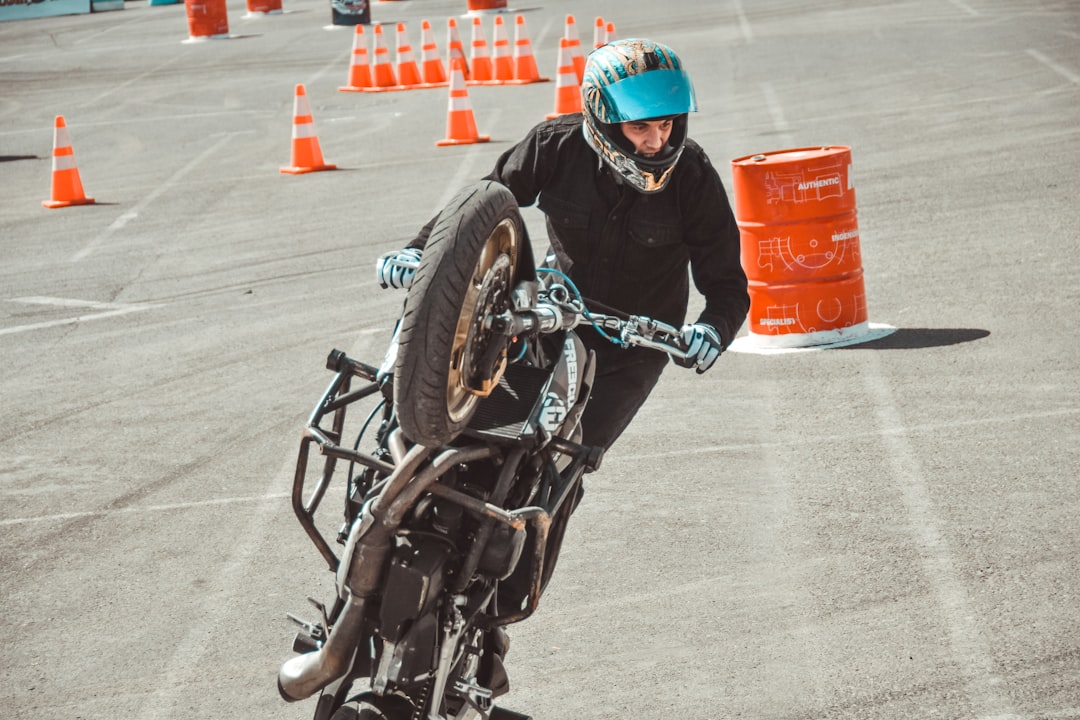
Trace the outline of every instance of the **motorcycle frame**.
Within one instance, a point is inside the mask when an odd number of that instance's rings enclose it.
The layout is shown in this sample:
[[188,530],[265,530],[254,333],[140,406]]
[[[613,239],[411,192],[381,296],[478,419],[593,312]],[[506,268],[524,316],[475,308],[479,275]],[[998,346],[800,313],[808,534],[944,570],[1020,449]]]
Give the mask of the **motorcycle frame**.
[[[398,476],[394,487],[384,488],[378,495],[378,507],[371,508],[390,533],[394,532],[404,519],[405,512],[427,492],[460,506],[477,517],[502,523],[515,530],[533,529],[532,556],[520,558],[518,563],[528,561],[530,570],[527,600],[520,608],[478,623],[479,627],[511,624],[528,618],[537,608],[543,588],[543,572],[548,536],[555,516],[570,497],[584,472],[598,468],[603,451],[548,434],[540,451],[545,454],[543,468],[546,503],[507,510],[438,483],[445,472],[460,464],[490,457],[499,452],[490,444],[484,442],[446,449],[421,472]],[[339,461],[354,462],[390,479],[401,463],[392,464],[368,454],[341,445],[347,410],[355,403],[381,391],[379,369],[348,357],[341,351],[333,350],[328,358],[327,368],[336,373],[311,414],[303,430],[291,495],[292,508],[305,532],[334,573],[340,572],[342,561],[316,524],[315,516],[331,484]],[[313,445],[325,459],[321,474],[310,495],[304,499]],[[388,443],[393,454],[401,455],[405,449],[401,437],[391,437]],[[553,452],[571,458],[570,463],[561,471],[554,465]],[[354,377],[367,383],[356,389],[351,388]],[[431,450],[417,446],[411,452],[427,454]],[[525,442],[503,441],[508,446],[526,446]],[[330,428],[322,427],[330,415]]]

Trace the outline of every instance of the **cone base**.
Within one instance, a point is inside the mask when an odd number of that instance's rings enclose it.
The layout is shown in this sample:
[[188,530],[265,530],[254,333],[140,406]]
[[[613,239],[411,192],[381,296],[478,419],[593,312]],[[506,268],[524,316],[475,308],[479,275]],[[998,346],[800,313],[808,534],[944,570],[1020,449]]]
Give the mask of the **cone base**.
[[320,171],[330,170],[334,170],[338,167],[332,163],[327,165],[324,165],[308,167],[284,167],[280,168],[280,173],[285,174],[303,174]]
[[83,199],[65,200],[48,200],[42,201],[42,206],[50,209],[66,207],[78,205],[84,205],[95,204],[95,199],[91,198],[81,198]]
[[237,36],[227,33],[222,34],[199,36],[190,36],[185,40],[181,40],[182,44],[186,44],[199,43],[212,40],[230,39]]
[[551,78],[541,77],[529,79],[520,79],[499,81],[499,84],[510,85],[520,85],[544,82],[549,82]]
[[418,83],[405,85],[381,86],[374,86],[361,88],[361,92],[392,92],[419,89],[425,89],[447,87],[448,83],[445,82],[441,83]]
[[490,141],[490,136],[479,136],[475,138],[459,139],[448,138],[441,140],[436,143],[437,146],[445,146],[480,143],[486,142]]
[[337,91],[344,92],[364,92],[369,90],[369,86],[339,86]]

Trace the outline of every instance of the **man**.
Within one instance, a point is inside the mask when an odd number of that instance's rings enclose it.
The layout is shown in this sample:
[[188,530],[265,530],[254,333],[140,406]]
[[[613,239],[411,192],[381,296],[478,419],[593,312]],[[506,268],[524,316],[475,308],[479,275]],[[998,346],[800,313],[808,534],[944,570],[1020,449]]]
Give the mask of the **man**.
[[[626,39],[606,44],[589,54],[582,82],[583,114],[565,115],[539,124],[500,157],[488,177],[508,187],[522,207],[537,203],[545,214],[555,267],[568,274],[587,299],[623,312],[648,316],[681,327],[691,355],[677,363],[702,373],[709,369],[734,337],[750,308],[740,259],[738,229],[719,175],[700,146],[687,137],[688,113],[697,111],[692,83],[675,52],[664,45],[643,39]],[[582,419],[583,444],[611,447],[652,391],[667,362],[666,355],[645,349],[616,347],[594,333],[581,332],[582,340],[598,354],[592,396]],[[416,260],[434,220],[407,250],[381,257],[376,271],[383,287],[403,287],[412,281],[408,260]],[[689,292],[688,268],[707,305],[695,323],[684,325]]]
[[[521,207],[538,203],[546,218],[551,250],[547,262],[568,275],[594,309],[597,303],[627,313],[648,316],[679,327],[690,352],[679,364],[705,373],[734,338],[749,309],[746,278],[740,263],[739,232],[721,181],[702,148],[687,137],[688,113],[697,110],[692,83],[673,50],[650,40],[629,39],[606,44],[589,54],[582,82],[583,113],[566,115],[539,124],[498,159],[488,178],[508,187]],[[649,349],[620,347],[585,329],[577,334],[597,356],[592,394],[581,422],[583,444],[610,448],[651,393],[667,362],[667,356]],[[380,257],[376,274],[382,287],[407,287],[435,219],[431,220],[408,249]],[[502,666],[509,640],[501,628],[488,635],[484,679],[497,697],[509,689]],[[582,494],[581,486],[552,520],[542,574],[545,587],[555,567],[567,523]],[[521,567],[499,585],[499,601],[518,606],[530,587]],[[685,324],[689,292],[688,265],[698,291],[705,297],[705,308],[694,323]]]

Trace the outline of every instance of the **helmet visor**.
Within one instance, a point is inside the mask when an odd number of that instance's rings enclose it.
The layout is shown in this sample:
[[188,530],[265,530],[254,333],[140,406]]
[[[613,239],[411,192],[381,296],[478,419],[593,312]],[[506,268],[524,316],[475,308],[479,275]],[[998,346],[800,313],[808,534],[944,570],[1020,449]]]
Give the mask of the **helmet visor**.
[[606,99],[606,107],[616,110],[617,117],[605,118],[610,123],[644,120],[651,118],[682,114],[697,111],[696,101],[693,88],[688,74],[681,69],[645,72],[625,78],[600,88]]

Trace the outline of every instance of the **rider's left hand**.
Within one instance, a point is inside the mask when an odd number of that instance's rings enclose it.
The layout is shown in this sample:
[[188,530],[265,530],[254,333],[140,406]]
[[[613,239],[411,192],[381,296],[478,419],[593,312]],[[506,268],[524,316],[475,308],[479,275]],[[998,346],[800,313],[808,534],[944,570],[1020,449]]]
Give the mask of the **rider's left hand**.
[[684,325],[681,330],[683,340],[687,347],[687,356],[683,358],[674,358],[675,362],[683,367],[695,369],[698,374],[706,372],[715,362],[722,352],[723,344],[718,332],[712,326],[702,323]]
[[406,248],[401,250],[393,251],[384,254],[377,259],[376,266],[376,278],[379,284],[383,289],[394,288],[409,288],[415,275],[417,266],[422,256],[422,251],[414,248]]

